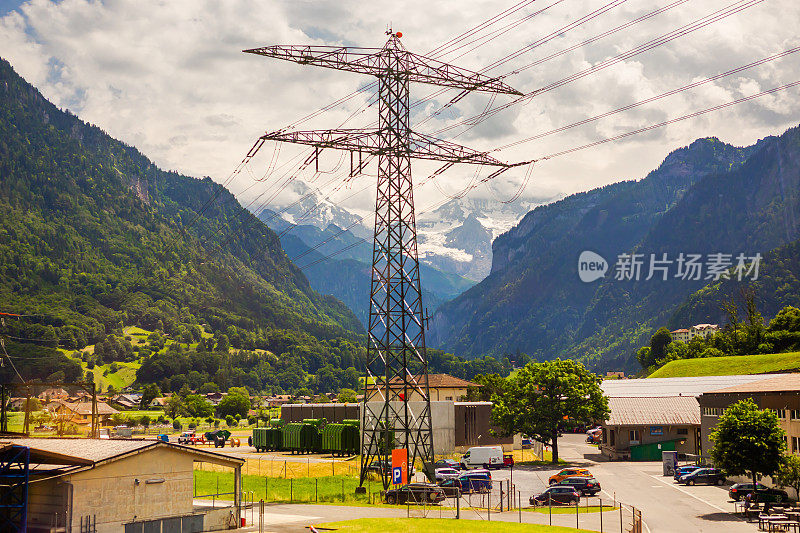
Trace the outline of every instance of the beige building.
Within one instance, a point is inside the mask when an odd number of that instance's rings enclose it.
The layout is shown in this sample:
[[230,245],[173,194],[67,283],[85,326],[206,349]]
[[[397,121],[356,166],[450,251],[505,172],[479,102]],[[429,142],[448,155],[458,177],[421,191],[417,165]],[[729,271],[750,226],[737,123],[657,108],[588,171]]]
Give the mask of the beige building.
[[705,338],[714,333],[718,332],[720,328],[717,324],[698,324],[686,329],[684,328],[675,330],[670,332],[673,340],[687,343],[697,336],[701,336]]
[[635,397],[609,397],[610,414],[608,419],[602,424],[602,442],[600,446],[601,453],[614,460],[632,460],[655,461],[660,460],[663,451],[677,451],[681,453],[697,454],[700,446],[700,411],[697,399],[693,396],[676,396],[648,397],[639,396]]
[[685,344],[689,342],[691,337],[690,336],[690,331],[685,328],[681,328],[670,332],[672,337],[673,341],[677,341],[681,342]]
[[[47,406],[47,409],[62,417],[70,417],[68,421],[75,424],[82,425],[90,425],[92,416],[92,401],[71,403],[58,400],[50,402]],[[100,425],[108,425],[113,414],[119,412],[104,402],[97,402],[97,413]]]
[[[51,531],[107,533],[142,533],[146,531],[179,531],[183,533],[193,533],[226,529],[239,523],[238,505],[241,491],[241,459],[205,450],[152,440],[44,439],[11,439],[10,444],[31,448],[31,472],[28,496],[28,531]],[[193,500],[194,462],[206,462],[233,469],[232,504],[221,506],[219,501],[213,509]]]
[[[431,401],[451,401],[456,402],[465,400],[469,389],[481,387],[481,385],[446,374],[428,374],[428,383]],[[374,385],[366,387],[366,393],[369,401],[375,401],[381,399],[384,395],[382,390],[377,390]],[[389,385],[393,397],[397,397],[402,391],[402,385],[399,379],[395,377]],[[422,397],[416,389],[413,388],[409,390],[409,401],[421,401]]]

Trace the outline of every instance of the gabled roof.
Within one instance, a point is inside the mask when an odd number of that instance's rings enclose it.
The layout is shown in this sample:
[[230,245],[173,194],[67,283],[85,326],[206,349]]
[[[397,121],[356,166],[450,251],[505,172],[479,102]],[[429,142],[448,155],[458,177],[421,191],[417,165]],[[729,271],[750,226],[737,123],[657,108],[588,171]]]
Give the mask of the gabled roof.
[[32,455],[52,458],[47,464],[85,465],[96,466],[103,463],[117,460],[151,449],[162,447],[174,449],[182,453],[188,453],[198,456],[198,460],[229,466],[245,463],[243,459],[201,449],[155,440],[115,439],[59,438],[21,438],[7,440],[12,444],[29,447]]
[[[429,388],[433,389],[448,388],[457,388],[480,387],[481,385],[459,378],[446,374],[428,374],[428,380]],[[394,388],[401,385],[401,381],[397,376],[390,381],[390,388]],[[367,387],[369,389],[374,389],[376,385],[372,384]]]
[[609,397],[610,416],[606,423],[608,425],[700,425],[700,410],[698,400],[693,396],[643,397]]

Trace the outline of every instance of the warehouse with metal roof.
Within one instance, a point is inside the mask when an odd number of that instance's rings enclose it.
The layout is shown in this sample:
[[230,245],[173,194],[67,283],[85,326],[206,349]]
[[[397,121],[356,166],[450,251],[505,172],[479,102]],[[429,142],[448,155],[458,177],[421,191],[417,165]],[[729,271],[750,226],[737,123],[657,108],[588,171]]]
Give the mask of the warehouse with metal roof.
[[[24,511],[27,531],[90,531],[94,533],[143,533],[147,531],[177,531],[189,533],[226,529],[239,523],[239,510],[242,459],[193,447],[182,446],[158,440],[125,440],[70,438],[14,438],[3,441],[0,445],[23,451],[29,456],[27,470],[27,505]],[[232,506],[210,509],[195,503],[193,494],[194,462],[206,462],[233,470]]]

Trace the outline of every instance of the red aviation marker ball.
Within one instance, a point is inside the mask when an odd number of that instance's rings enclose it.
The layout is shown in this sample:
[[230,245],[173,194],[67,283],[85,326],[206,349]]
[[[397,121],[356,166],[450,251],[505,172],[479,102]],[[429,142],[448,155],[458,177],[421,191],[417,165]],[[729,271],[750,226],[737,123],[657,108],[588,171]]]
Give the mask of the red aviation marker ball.
[[402,32],[397,32],[396,35],[397,38],[402,38],[403,35]]

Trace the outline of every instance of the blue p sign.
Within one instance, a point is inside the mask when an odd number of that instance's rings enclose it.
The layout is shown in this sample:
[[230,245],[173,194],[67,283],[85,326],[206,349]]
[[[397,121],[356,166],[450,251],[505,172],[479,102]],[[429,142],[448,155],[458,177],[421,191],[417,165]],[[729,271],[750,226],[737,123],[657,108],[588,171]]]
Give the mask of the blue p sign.
[[392,472],[393,485],[394,484],[401,484],[402,482],[402,471],[401,467],[393,467]]

